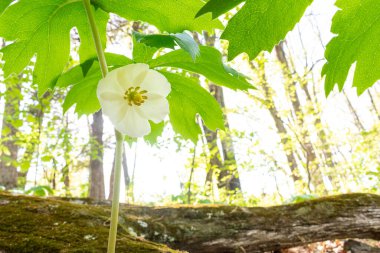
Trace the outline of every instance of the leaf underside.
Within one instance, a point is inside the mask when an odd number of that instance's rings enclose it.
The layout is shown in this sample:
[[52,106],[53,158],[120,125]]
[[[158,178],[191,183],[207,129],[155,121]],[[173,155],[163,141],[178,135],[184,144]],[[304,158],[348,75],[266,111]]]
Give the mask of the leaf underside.
[[314,0],[247,0],[245,4],[242,8],[229,22],[221,37],[221,38],[229,41],[228,58],[232,59],[243,52],[247,53],[250,59],[254,58],[262,51],[271,51],[275,45],[285,38],[286,34],[298,23],[306,9]]
[[201,0],[175,0],[177,1],[169,0],[112,0],[114,1],[106,0],[94,0],[92,3],[108,12],[114,13],[128,20],[140,20],[154,25],[161,31],[172,33],[182,32],[186,30],[202,32],[204,30],[211,32],[215,29],[223,29],[223,26],[220,21],[211,19],[211,15],[207,15],[194,19],[195,16],[198,10],[202,7],[203,3]]
[[200,9],[196,15],[196,17],[199,17],[207,13],[211,12],[212,14],[212,18],[214,19],[218,17],[232,9],[241,3],[245,1],[246,0],[227,0],[229,1],[223,0],[210,0]]
[[172,90],[168,97],[170,108],[170,121],[175,132],[179,133],[183,138],[192,140],[195,144],[198,139],[198,135],[202,133],[199,125],[196,121],[196,115],[199,114],[207,127],[213,131],[224,128],[223,113],[218,103],[213,96],[196,82],[186,77],[176,74],[166,72],[162,72],[171,84]]
[[[70,51],[70,31],[74,26],[78,29],[82,45],[80,52],[81,60],[85,61],[89,58],[95,56],[95,51],[91,36],[91,32],[88,24],[85,10],[82,1],[64,0],[51,0],[47,1],[33,0],[21,0],[9,6],[0,17],[0,36],[9,41],[14,42],[2,49],[5,64],[3,69],[6,76],[12,73],[20,73],[30,62],[32,57],[36,55],[36,60],[33,75],[33,81],[39,85],[39,95],[43,94],[47,89],[52,88],[68,62]],[[98,8],[96,15],[99,27],[104,27],[103,35],[105,41],[105,25],[108,19],[108,14]]]
[[325,91],[327,96],[331,92],[337,83],[339,88],[342,89],[347,78],[348,73],[352,65],[356,62],[356,67],[354,75],[353,84],[357,89],[358,94],[362,93],[380,79],[380,52],[379,48],[380,42],[380,1],[376,0],[337,0],[336,5],[340,10],[334,15],[331,32],[339,35],[331,40],[327,46],[325,57],[327,61],[322,70],[322,75],[326,75],[325,84]]

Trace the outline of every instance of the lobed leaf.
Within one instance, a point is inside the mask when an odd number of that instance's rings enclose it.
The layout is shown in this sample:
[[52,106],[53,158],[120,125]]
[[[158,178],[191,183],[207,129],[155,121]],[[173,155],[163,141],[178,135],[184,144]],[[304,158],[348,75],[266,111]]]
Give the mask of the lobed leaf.
[[242,8],[229,22],[221,37],[229,41],[229,47],[228,58],[232,59],[241,53],[246,52],[251,59],[255,58],[262,50],[271,51],[273,47],[285,37],[288,32],[294,28],[301,18],[307,7],[311,4],[313,0],[254,0],[247,0],[245,4]]
[[181,32],[186,30],[202,32],[204,30],[211,32],[215,29],[223,29],[223,25],[217,20],[211,20],[211,15],[207,15],[194,19],[197,12],[202,6],[203,2],[200,0],[175,0],[177,1],[169,0],[133,0],[135,1],[127,0],[93,0],[92,3],[101,8],[107,12],[112,12],[129,20],[137,20],[144,21],[156,26],[159,30],[171,33]]
[[246,0],[227,0],[229,1],[223,0],[210,0],[200,9],[196,15],[196,17],[198,17],[210,12],[212,13],[212,18],[214,19],[218,17],[232,9],[241,3],[245,1]]
[[380,41],[380,21],[379,17],[380,9],[380,1],[376,0],[337,0],[336,5],[340,10],[334,15],[331,31],[338,35],[330,41],[325,52],[325,57],[327,61],[322,70],[322,75],[326,75],[325,84],[325,91],[327,96],[330,93],[337,83],[339,88],[342,89],[347,78],[350,67],[356,62],[356,67],[353,82],[353,86],[357,88],[358,95],[362,93],[380,79],[380,53],[379,49]]
[[[81,39],[81,50],[80,48],[81,61],[85,61],[89,58],[95,55],[94,47],[89,27],[85,10],[82,1],[68,0],[51,0],[47,1],[33,0],[20,0],[6,8],[0,18],[0,36],[9,41],[14,42],[2,49],[5,64],[3,69],[6,77],[13,73],[18,74],[28,65],[32,57],[36,55],[36,61],[33,74],[33,82],[38,84],[40,95],[50,88],[52,88],[68,62],[70,51],[70,30],[74,27],[78,28]],[[101,10],[97,10],[96,15],[99,27],[105,26],[109,16]],[[103,29],[103,35],[105,39],[105,30]]]
[[162,72],[170,82],[172,90],[168,97],[170,108],[170,121],[173,127],[174,131],[181,135],[183,138],[192,140],[195,143],[198,139],[198,135],[202,133],[199,125],[196,121],[196,115],[199,114],[202,118],[205,124],[210,130],[214,131],[217,129],[224,129],[223,113],[218,103],[213,96],[196,82],[191,79],[180,75],[167,72]]
[[149,64],[152,68],[161,67],[172,67],[179,68],[196,73],[200,74],[204,76],[211,81],[218,85],[224,86],[236,90],[238,89],[243,90],[247,90],[254,87],[246,81],[244,77],[240,76],[232,75],[230,69],[226,68],[222,60],[222,56],[220,52],[216,49],[211,47],[201,46],[200,49],[200,54],[194,62],[191,56],[182,49],[173,51],[159,57],[149,62]]

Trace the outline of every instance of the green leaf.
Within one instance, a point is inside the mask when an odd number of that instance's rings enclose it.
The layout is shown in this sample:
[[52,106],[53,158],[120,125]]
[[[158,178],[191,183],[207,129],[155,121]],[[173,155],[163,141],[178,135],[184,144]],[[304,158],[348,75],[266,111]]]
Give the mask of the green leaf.
[[157,140],[159,136],[161,136],[165,126],[165,122],[163,121],[157,124],[150,122],[151,128],[151,132],[146,136],[144,136],[144,140],[151,145],[153,145],[157,143]]
[[[147,135],[143,137],[144,141],[149,144],[152,145],[156,144],[157,142],[158,137],[161,136],[165,126],[165,122],[163,121],[157,124],[150,121],[149,121],[151,128],[151,132]],[[137,141],[137,138],[129,137],[130,136],[125,136],[125,140],[131,147],[131,144]]]
[[13,0],[1,0],[0,3],[0,13],[2,13],[9,5]]
[[211,15],[207,15],[194,19],[195,16],[198,10],[202,7],[203,3],[201,0],[156,0],[142,1],[120,0],[115,1],[105,0],[94,0],[93,3],[97,6],[108,12],[112,12],[129,20],[139,20],[144,21],[156,26],[159,30],[171,33],[181,32],[185,30],[196,31],[200,32],[204,30],[211,32],[215,29],[223,29],[223,26],[219,20],[211,20]]
[[[78,116],[91,114],[99,110],[100,106],[97,96],[96,92],[98,83],[101,78],[100,69],[96,60],[89,70],[86,76],[81,78],[79,82],[75,83],[67,94],[63,104],[63,108],[64,112],[65,112],[76,103],[75,111],[78,115]],[[80,73],[82,73],[81,69],[78,69]]]
[[183,138],[192,140],[195,143],[198,139],[198,135],[202,132],[196,120],[196,115],[199,114],[208,128],[213,131],[224,128],[223,113],[218,103],[213,96],[196,82],[189,78],[168,72],[162,72],[170,82],[172,90],[168,97],[170,108],[170,113],[169,115],[171,123],[175,132],[179,133]]
[[133,49],[132,53],[133,59],[135,62],[142,63],[146,63],[150,61],[153,57],[154,53],[158,50],[158,48],[142,43],[138,42],[138,40],[135,36],[139,33],[133,33]]
[[[5,9],[4,13],[0,17],[0,36],[6,40],[14,42],[2,49],[5,64],[3,69],[7,77],[12,73],[20,73],[29,63],[32,57],[36,54],[36,61],[33,76],[33,82],[39,84],[39,95],[43,94],[47,89],[52,88],[68,62],[70,50],[70,31],[73,27],[77,28],[81,37],[81,43],[85,48],[80,48],[81,61],[87,60],[86,57],[90,57],[94,55],[93,45],[86,14],[82,1],[64,0],[51,0],[47,1],[33,0],[19,0]],[[100,28],[109,17],[101,10],[96,10],[96,17]],[[105,36],[104,28],[103,31],[103,36]]]
[[200,9],[196,15],[196,17],[198,17],[210,12],[212,13],[212,18],[214,19],[220,16],[233,8],[241,3],[246,0],[210,0]]
[[[80,116],[85,114],[86,115],[93,113],[99,110],[100,106],[96,93],[97,86],[99,81],[102,77],[98,61],[93,61],[93,62],[86,76],[84,76],[82,71],[81,64],[71,69],[67,72],[60,76],[57,82],[57,87],[65,87],[72,86],[65,99],[63,106],[64,112],[65,112],[74,105],[76,105],[75,112]],[[106,53],[106,59],[110,69],[112,69],[129,64],[134,63],[130,59],[122,55]]]
[[263,50],[270,51],[279,41],[283,39],[289,31],[293,29],[296,24],[301,18],[307,7],[311,4],[313,0],[254,0],[247,0],[245,4],[242,8],[229,22],[221,37],[229,41],[229,47],[228,58],[232,59],[241,53],[246,52],[252,60]]
[[366,89],[374,84],[380,77],[380,52],[379,48],[380,42],[380,22],[379,18],[380,8],[380,1],[376,0],[337,0],[336,5],[340,10],[334,15],[331,32],[339,35],[329,42],[325,54],[327,61],[322,70],[322,75],[326,75],[325,86],[325,91],[327,96],[337,83],[340,90],[342,89],[347,77],[351,65],[356,62],[356,67],[352,86],[357,87],[358,94],[363,93]]
[[238,89],[243,90],[247,90],[254,87],[246,81],[243,77],[234,76],[230,74],[230,70],[226,69],[223,63],[221,53],[213,47],[200,46],[200,55],[196,58],[195,63],[193,60],[188,53],[187,53],[182,49],[173,51],[159,57],[149,62],[149,64],[152,68],[155,67],[174,67],[201,74],[211,81],[218,85],[220,85],[236,90]]
[[168,48],[173,49],[177,45],[190,54],[193,60],[198,56],[200,52],[198,45],[192,37],[185,32],[181,33],[171,34],[165,35],[167,34],[149,34],[147,35],[134,32],[134,36],[137,42],[146,44],[149,47],[158,49],[161,48]]

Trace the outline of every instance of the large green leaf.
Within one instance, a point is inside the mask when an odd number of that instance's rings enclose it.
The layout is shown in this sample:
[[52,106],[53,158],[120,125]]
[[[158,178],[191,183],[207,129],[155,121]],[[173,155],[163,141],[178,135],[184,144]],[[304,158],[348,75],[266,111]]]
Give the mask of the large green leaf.
[[210,0],[200,9],[196,15],[196,17],[198,17],[210,12],[212,13],[212,18],[216,18],[220,16],[233,8],[241,3],[246,0]]
[[[13,43],[2,49],[5,64],[3,69],[6,76],[12,73],[20,73],[29,63],[32,57],[36,54],[36,61],[33,75],[35,76],[33,81],[39,85],[39,93],[42,94],[49,88],[53,87],[57,79],[61,74],[69,59],[70,47],[70,30],[74,27],[78,28],[81,38],[81,43],[83,46],[80,50],[81,60],[84,61],[95,55],[94,48],[85,10],[82,1],[66,0],[51,0],[47,1],[33,0],[20,0],[9,6],[0,17],[0,36],[9,41],[14,41]],[[108,18],[108,14],[99,9],[95,12],[99,27],[103,27]],[[102,28],[103,34],[105,36],[104,28]]]
[[[100,106],[96,93],[98,83],[102,76],[99,65],[98,61],[90,60],[92,63],[86,75],[84,76],[81,66],[79,65],[73,68],[67,72],[60,76],[57,82],[57,87],[65,87],[72,86],[67,95],[64,102],[63,107],[64,111],[66,111],[74,105],[75,105],[75,112],[80,116],[85,114],[86,115],[93,113],[99,110]],[[112,69],[129,64],[134,63],[130,59],[126,57],[121,55],[111,54],[107,53],[106,58],[110,69]]]
[[[85,77],[80,78],[78,82],[74,83],[73,82],[73,86],[67,94],[64,101],[63,106],[64,113],[65,112],[76,103],[75,110],[78,116],[91,114],[99,110],[100,106],[96,93],[97,89],[97,85],[101,77],[99,65],[97,61],[94,61],[92,66],[88,71]],[[78,73],[82,73],[80,69],[76,69]]]
[[172,90],[168,97],[170,108],[170,121],[175,132],[179,133],[183,138],[192,140],[195,143],[198,139],[198,135],[202,132],[196,120],[196,115],[199,114],[202,118],[205,124],[210,130],[223,129],[224,127],[223,114],[219,105],[213,96],[196,82],[189,78],[176,74],[166,72],[162,72],[170,82]]
[[200,46],[200,54],[194,62],[190,55],[182,49],[173,51],[157,58],[149,62],[149,64],[152,68],[157,67],[174,67],[179,68],[193,72],[198,73],[204,76],[216,84],[224,86],[235,90],[238,89],[242,90],[246,90],[254,87],[250,84],[242,77],[233,76],[230,72],[229,69],[224,66],[221,53],[213,47]]
[[325,91],[328,95],[337,83],[341,90],[347,78],[351,65],[356,62],[356,66],[353,83],[353,87],[357,87],[357,92],[360,94],[377,81],[380,77],[380,1],[376,0],[338,0],[335,5],[340,9],[333,18],[332,32],[339,35],[332,39],[328,45],[325,54],[327,61],[323,69],[322,74],[326,76],[325,85]]
[[199,46],[192,37],[185,32],[173,34],[142,34],[134,32],[135,41],[139,43],[143,43],[152,48],[167,48],[174,49],[176,45],[177,45],[190,54],[194,61],[199,54]]
[[8,6],[13,0],[1,0],[0,3],[0,13],[2,13]]
[[211,20],[211,15],[207,15],[194,19],[196,14],[203,4],[201,0],[135,0],[94,0],[93,3],[108,12],[112,12],[129,20],[139,20],[144,21],[156,26],[159,30],[173,33],[180,32],[187,30],[200,32],[204,30],[211,32],[216,28],[221,29],[223,28],[222,24],[217,20]]
[[242,8],[229,22],[221,37],[229,41],[229,47],[228,58],[232,59],[242,52],[246,52],[251,59],[256,57],[261,51],[265,50],[270,51],[279,41],[283,39],[289,31],[293,29],[296,24],[300,19],[308,6],[312,3],[312,0],[247,0],[245,4]]

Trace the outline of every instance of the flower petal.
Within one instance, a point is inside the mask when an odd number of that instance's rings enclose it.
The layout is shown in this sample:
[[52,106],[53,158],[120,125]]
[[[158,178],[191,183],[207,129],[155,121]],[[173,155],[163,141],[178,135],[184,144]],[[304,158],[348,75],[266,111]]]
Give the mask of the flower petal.
[[114,125],[121,121],[125,116],[128,108],[129,107],[124,100],[116,100],[112,101],[100,101],[101,106],[104,114],[109,117],[109,118]]
[[154,70],[149,69],[144,79],[141,84],[141,88],[142,90],[146,90],[151,93],[160,95],[164,97],[165,97],[170,93],[171,89],[170,83],[168,81],[165,76],[158,72]]
[[146,64],[140,63],[136,63],[138,64],[132,64],[116,69],[117,75],[117,79],[119,83],[123,88],[125,93],[128,88],[133,87],[139,86],[140,84],[144,79],[146,74],[150,67]]
[[124,118],[120,121],[118,123],[114,124],[116,129],[120,132],[127,135],[131,137],[141,137],[150,133],[151,129],[148,119],[142,117],[135,108],[136,107],[127,107],[128,109],[125,114]]
[[167,99],[165,98],[156,96],[155,98],[150,98],[148,95],[148,98],[141,106],[137,107],[141,115],[155,123],[158,123],[162,121],[165,117],[165,116],[169,114],[169,104]]
[[105,92],[110,92],[123,95],[125,91],[119,84],[117,78],[117,74],[114,72],[110,72],[107,76],[99,81],[97,88],[97,94],[99,99],[100,94],[104,93]]

